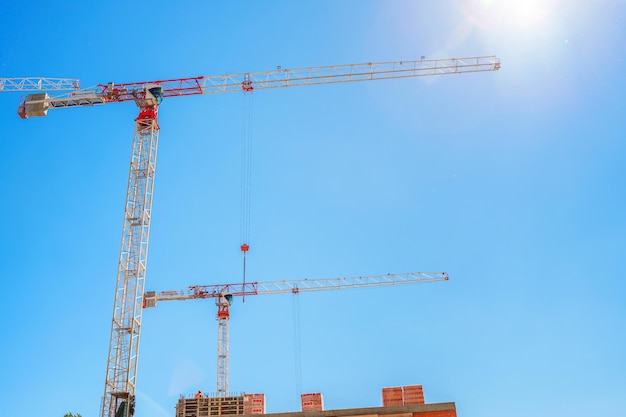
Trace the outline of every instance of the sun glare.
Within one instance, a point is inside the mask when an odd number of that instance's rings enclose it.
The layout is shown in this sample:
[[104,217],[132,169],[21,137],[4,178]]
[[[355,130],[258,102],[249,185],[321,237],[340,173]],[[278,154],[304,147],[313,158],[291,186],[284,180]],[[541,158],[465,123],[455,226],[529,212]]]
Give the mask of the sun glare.
[[457,0],[458,5],[464,13],[466,18],[449,37],[453,45],[460,44],[470,37],[465,35],[460,42],[456,39],[463,33],[464,25],[470,25],[470,29],[476,29],[481,33],[487,35],[491,42],[522,45],[528,45],[560,31],[560,18],[555,12],[560,8],[559,4],[565,0]]
[[480,16],[487,17],[488,22],[480,22],[485,26],[493,28],[524,29],[538,29],[549,24],[551,10],[552,10],[551,4],[555,0],[480,0],[473,2],[472,8],[476,17]]
[[551,26],[555,18],[554,13],[555,7],[562,0],[458,0],[458,4],[465,13],[469,21],[475,26],[492,33],[515,32],[519,35],[530,36],[539,35],[543,32],[551,30]]
[[546,1],[538,0],[524,0],[522,1],[514,1],[508,2],[505,10],[511,23],[526,27],[531,27],[540,25],[546,22],[549,13],[549,9]]

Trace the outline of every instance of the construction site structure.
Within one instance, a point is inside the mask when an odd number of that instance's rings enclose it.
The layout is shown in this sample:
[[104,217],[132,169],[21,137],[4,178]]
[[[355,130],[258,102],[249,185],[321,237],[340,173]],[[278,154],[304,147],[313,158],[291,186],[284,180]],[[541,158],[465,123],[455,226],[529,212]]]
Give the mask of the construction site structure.
[[422,385],[412,385],[410,386],[387,387],[382,389],[382,394],[383,406],[395,406],[413,404],[425,404]]
[[50,109],[90,106],[130,101],[134,101],[140,110],[135,123],[117,274],[104,394],[100,417],[132,417],[134,409],[143,299],[153,196],[154,179],[159,135],[158,108],[164,98],[230,92],[249,92],[253,90],[299,86],[429,76],[495,71],[501,68],[499,59],[493,55],[476,57],[355,64],[296,69],[292,70],[278,67],[273,71],[243,73],[118,84],[111,82],[99,85],[93,89],[79,90],[62,96],[52,97],[45,93],[28,96],[19,103],[18,111],[19,117],[45,116]]
[[164,301],[202,299],[214,299],[217,307],[218,336],[217,341],[217,397],[226,396],[228,392],[229,323],[230,313],[230,307],[235,297],[291,293],[296,294],[307,292],[362,288],[413,284],[442,281],[448,280],[448,274],[444,272],[413,272],[407,273],[340,278],[290,280],[228,284],[192,286],[185,290],[177,291],[147,292],[144,296],[144,307],[155,307],[158,301]]
[[301,409],[303,412],[310,411],[323,411],[324,408],[323,397],[322,393],[307,393],[305,394],[301,394]]
[[79,79],[63,78],[31,77],[8,78],[0,77],[0,92],[10,92],[51,91],[74,90],[80,90]]
[[265,394],[245,394],[234,396],[233,395],[216,397],[215,396],[199,395],[195,394],[193,398],[189,398],[181,397],[176,406],[176,417],[199,417],[245,415],[253,415],[265,414]]
[[309,393],[301,395],[301,411],[297,412],[275,413],[266,414],[265,394],[243,394],[238,396],[214,397],[207,396],[181,397],[176,406],[176,417],[210,417],[244,415],[276,417],[307,417],[313,415],[317,417],[456,417],[456,407],[454,402],[425,404],[422,385],[412,385],[408,386],[382,388],[382,407],[378,407],[332,410],[325,410],[322,393]]

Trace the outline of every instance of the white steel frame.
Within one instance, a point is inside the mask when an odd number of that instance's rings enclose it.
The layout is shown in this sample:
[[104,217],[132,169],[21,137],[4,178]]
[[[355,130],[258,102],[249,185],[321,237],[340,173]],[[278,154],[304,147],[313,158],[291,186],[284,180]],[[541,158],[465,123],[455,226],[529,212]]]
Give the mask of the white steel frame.
[[[136,384],[136,377],[143,304],[142,306],[148,251],[148,242],[157,151],[159,126],[156,119],[136,119],[131,158],[129,177],[124,214],[120,256],[119,260],[105,385],[104,398],[101,417],[113,417],[123,400],[127,402],[127,407],[134,407],[134,399]],[[127,412],[124,417],[133,415]]]
[[24,92],[31,91],[71,90],[79,90],[79,79],[61,78],[29,77],[21,78],[4,78],[0,77],[0,92],[7,92],[20,91]]
[[385,286],[415,284],[448,280],[448,274],[444,272],[410,272],[402,273],[335,278],[317,279],[285,280],[231,284],[204,285],[191,286],[187,289],[176,291],[147,292],[145,296],[146,305],[151,307],[160,301],[165,301],[199,299],[220,297],[224,294],[229,294],[233,296],[243,296],[269,294],[297,293],[306,292]]
[[242,85],[248,85],[254,89],[263,89],[347,82],[351,82],[423,76],[440,75],[474,72],[494,71],[500,69],[500,60],[494,56],[478,57],[404,61],[354,64],[293,69],[283,69],[279,67],[272,71],[243,73],[203,77],[203,94],[242,91]]

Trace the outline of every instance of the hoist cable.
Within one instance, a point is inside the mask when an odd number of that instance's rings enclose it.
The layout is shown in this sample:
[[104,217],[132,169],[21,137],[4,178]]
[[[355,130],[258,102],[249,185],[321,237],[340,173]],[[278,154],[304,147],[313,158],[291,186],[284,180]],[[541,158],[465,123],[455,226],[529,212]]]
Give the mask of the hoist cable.
[[250,235],[251,189],[252,171],[251,167],[252,157],[252,122],[253,96],[251,91],[243,93],[242,108],[243,115],[242,120],[241,147],[241,244],[240,248],[243,253],[243,280],[244,286],[246,281],[246,256],[249,249]]
[[300,309],[299,296],[297,293],[293,293],[292,300],[292,315],[294,339],[294,361],[295,381],[296,399],[302,394],[302,380],[301,357],[301,352]]
[[252,92],[247,92],[243,94],[242,114],[243,112],[242,125],[241,154],[241,238],[242,244],[247,243],[250,237],[250,217],[251,195],[251,189],[252,171],[251,167],[252,157],[252,124],[253,96]]

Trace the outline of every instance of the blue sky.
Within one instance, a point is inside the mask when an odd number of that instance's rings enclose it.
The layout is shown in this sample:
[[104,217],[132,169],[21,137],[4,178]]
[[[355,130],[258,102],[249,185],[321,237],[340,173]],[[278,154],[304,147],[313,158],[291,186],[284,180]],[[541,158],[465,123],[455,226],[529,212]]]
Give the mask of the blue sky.
[[[323,392],[326,409],[379,406],[382,387],[423,383],[426,402],[456,401],[458,416],[626,416],[626,288],[623,265],[626,246],[625,145],[626,2],[622,0],[527,0],[521,5],[503,0],[252,2],[51,2],[7,0],[0,16],[0,77],[79,77],[83,86],[265,70],[382,61],[497,55],[503,64],[499,72],[257,91],[253,95],[251,236],[247,279],[256,281],[351,276],[413,271],[448,271],[450,281],[416,286],[305,294],[299,295],[301,354],[299,369],[294,360],[293,296],[251,297],[232,306],[230,334],[230,390],[266,394],[268,413],[299,410],[298,385],[305,392]],[[69,411],[97,417],[103,388],[135,106],[131,103],[50,111],[46,118],[18,119],[18,93],[0,93],[0,275],[3,281],[0,354],[2,415],[61,416]],[[240,156],[243,97],[239,93],[167,99],[160,107],[160,136],[146,290],[164,290],[241,281],[240,224]],[[136,417],[171,417],[179,394],[215,390],[216,338],[215,306],[209,301],[166,303],[144,312],[138,376]]]

